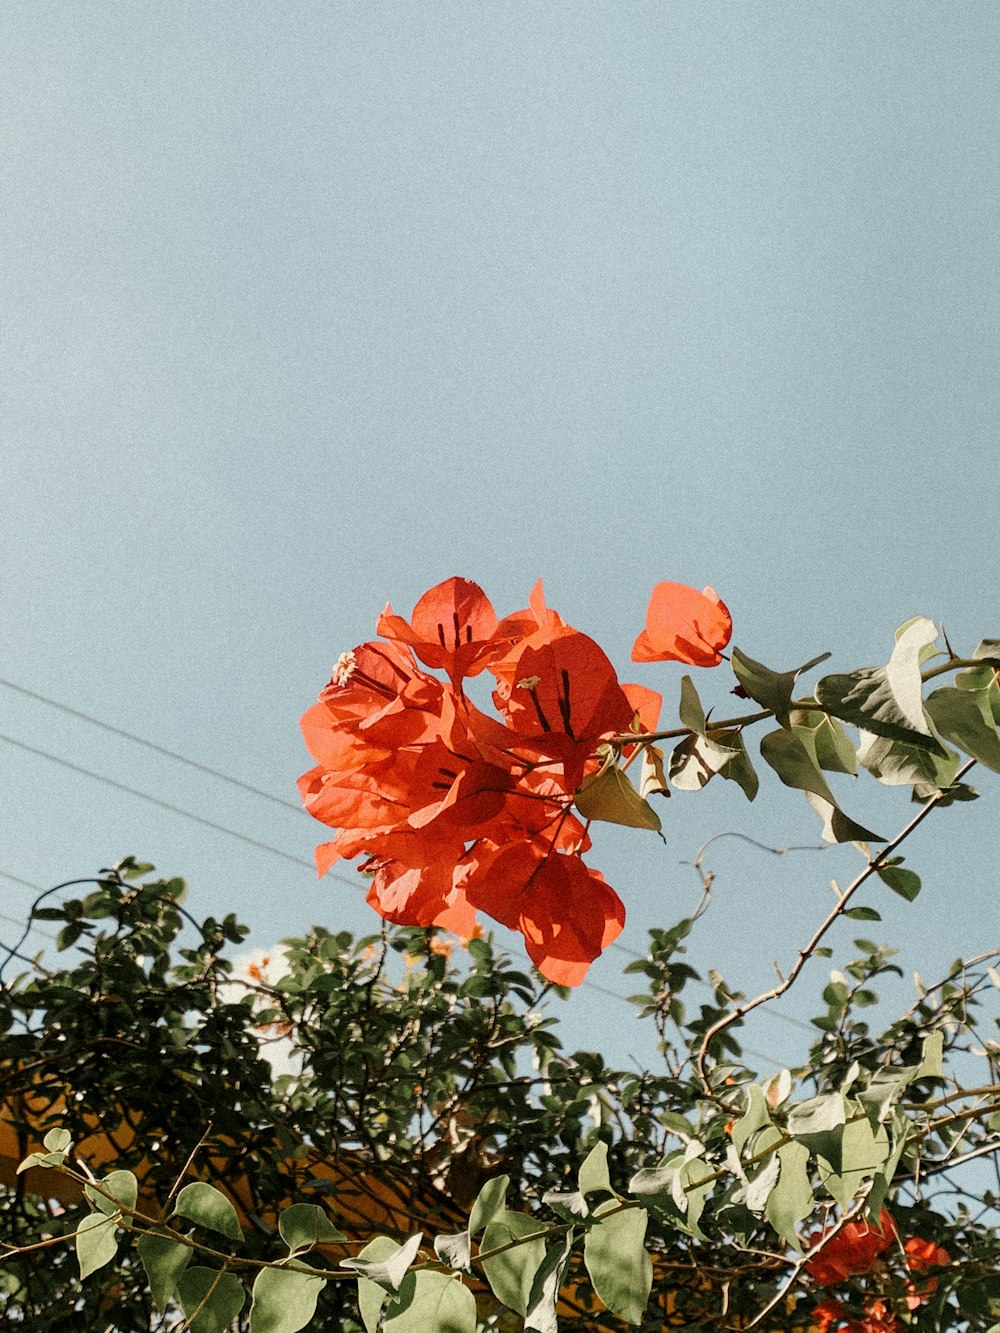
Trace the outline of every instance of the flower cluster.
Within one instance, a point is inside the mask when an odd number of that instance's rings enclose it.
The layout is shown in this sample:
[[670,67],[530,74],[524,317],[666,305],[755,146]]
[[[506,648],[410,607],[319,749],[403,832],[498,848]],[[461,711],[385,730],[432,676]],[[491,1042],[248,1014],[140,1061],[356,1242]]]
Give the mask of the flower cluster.
[[[850,1221],[829,1239],[807,1263],[806,1269],[820,1287],[835,1286],[872,1271],[878,1259],[898,1241],[895,1224],[887,1210],[883,1208],[877,1225],[867,1221]],[[827,1333],[834,1328],[839,1333],[901,1333],[902,1327],[892,1306],[880,1297],[868,1300],[860,1318],[852,1318],[842,1303],[833,1297],[826,1297],[813,1311],[818,1333]],[[902,1258],[908,1275],[929,1269],[942,1268],[950,1263],[949,1253],[932,1241],[911,1237],[902,1246]],[[929,1277],[917,1282],[906,1280],[903,1304],[911,1312],[917,1309],[937,1287],[937,1277]],[[821,1238],[811,1237],[813,1244]]]
[[[365,858],[359,868],[371,877],[368,901],[383,917],[398,924],[443,927],[469,939],[479,910],[523,935],[529,956],[546,978],[561,985],[579,985],[589,965],[622,931],[625,907],[600,873],[582,860],[591,843],[586,826],[572,811],[574,795],[602,764],[597,749],[612,739],[628,754],[627,733],[652,732],[660,715],[661,697],[643,686],[622,684],[602,648],[547,607],[540,582],[523,610],[500,619],[479,585],[455,576],[422,595],[408,621],[387,608],[376,624],[380,637],[342,655],[318,702],[302,716],[303,735],[316,764],[298,783],[306,810],[339,832],[316,851],[320,875],[340,859]],[[728,641],[731,623],[716,596],[664,583],[680,597],[672,624],[662,592],[650,605],[641,660],[671,659],[708,666]],[[487,715],[469,700],[463,682],[485,671],[493,675],[496,716]]]

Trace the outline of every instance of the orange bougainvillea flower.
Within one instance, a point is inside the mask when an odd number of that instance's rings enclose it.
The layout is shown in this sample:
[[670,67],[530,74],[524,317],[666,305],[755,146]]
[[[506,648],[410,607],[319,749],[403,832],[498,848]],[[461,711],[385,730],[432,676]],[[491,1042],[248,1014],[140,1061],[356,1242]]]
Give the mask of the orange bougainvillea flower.
[[[944,1248],[929,1240],[912,1237],[905,1242],[903,1249],[907,1267],[912,1273],[931,1268],[942,1268],[950,1264],[951,1256]],[[905,1300],[907,1308],[912,1311],[918,1308],[937,1287],[937,1277],[929,1277],[918,1283],[908,1282]]]
[[[890,1246],[896,1234],[893,1221],[887,1210],[883,1209],[877,1226],[869,1221],[850,1221],[832,1236],[806,1264],[806,1270],[820,1286],[830,1286],[839,1284],[854,1276],[869,1272],[878,1256]],[[810,1243],[815,1244],[822,1239],[818,1236],[810,1237]]]
[[456,685],[463,677],[477,675],[483,668],[499,621],[487,596],[475,582],[457,577],[453,577],[427,591],[416,603],[410,622],[395,614],[388,605],[376,624],[378,632],[384,637],[410,646],[422,662],[431,667],[445,670]]
[[635,641],[631,660],[639,662],[674,660],[695,666],[709,667],[718,665],[722,660],[721,650],[728,645],[732,632],[732,620],[728,609],[711,587],[707,587],[701,592],[685,585],[671,582],[660,582],[653,588],[646,616],[645,628]]

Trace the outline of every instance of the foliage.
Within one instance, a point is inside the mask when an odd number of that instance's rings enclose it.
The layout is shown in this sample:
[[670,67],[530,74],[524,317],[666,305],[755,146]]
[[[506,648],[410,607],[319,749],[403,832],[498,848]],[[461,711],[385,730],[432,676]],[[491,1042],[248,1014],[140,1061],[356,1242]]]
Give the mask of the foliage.
[[[7,1161],[0,1308],[12,1325],[32,1329],[289,1333],[307,1327],[410,1333],[617,1328],[843,1328],[851,1333],[1000,1328],[996,1166],[1000,1137],[997,949],[956,965],[881,1032],[868,1024],[880,978],[895,970],[889,947],[861,937],[824,982],[815,1039],[797,1067],[764,1079],[743,1059],[738,1032],[745,1015],[789,991],[840,919],[878,920],[857,894],[876,881],[911,902],[921,887],[898,848],[923,820],[976,793],[964,780],[973,763],[1000,772],[1000,645],[992,639],[960,658],[923,617],[903,625],[887,665],[825,676],[796,698],[799,678],[825,659],[778,673],[734,647],[735,692],[757,709],[716,722],[685,675],[677,727],[655,731],[660,701],[642,687],[621,686],[603,653],[532,595],[531,610],[500,620],[475,585],[453,579],[424,596],[409,622],[386,611],[375,640],[350,653],[303,725],[319,767],[302,780],[307,806],[339,830],[333,855],[365,855],[374,907],[399,922],[362,941],[318,927],[239,979],[231,961],[246,932],[234,917],[197,923],[183,907],[184,885],[128,860],[33,915],[61,922],[59,947],[77,952],[59,971],[38,961],[0,989],[0,1150]],[[710,1003],[688,1003],[697,974],[684,957],[696,916],[651,932],[647,955],[627,968],[645,983],[634,1004],[658,1034],[659,1068],[616,1071],[597,1053],[563,1051],[551,1007],[614,934],[618,898],[582,860],[592,819],[657,828],[652,798],[728,778],[752,801],[760,783],[744,737],[763,722],[760,756],[784,786],[803,793],[831,841],[857,842],[863,862],[775,986],[748,1000],[712,971]],[[662,584],[654,592],[639,654],[712,666],[728,642],[729,614],[717,596]],[[863,770],[887,785],[909,786],[918,808],[899,833],[872,853],[873,835],[839,808],[829,777]],[[470,927],[475,906],[520,931],[544,976],[527,975]],[[497,681],[498,722],[465,701],[461,681],[487,667]],[[468,950],[456,956],[440,925],[463,926]]]

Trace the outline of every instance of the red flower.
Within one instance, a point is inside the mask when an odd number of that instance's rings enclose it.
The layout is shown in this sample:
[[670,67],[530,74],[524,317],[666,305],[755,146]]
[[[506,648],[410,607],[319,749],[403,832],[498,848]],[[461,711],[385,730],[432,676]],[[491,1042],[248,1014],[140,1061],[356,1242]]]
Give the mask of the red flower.
[[[931,1268],[942,1268],[950,1264],[951,1256],[946,1250],[932,1241],[911,1237],[905,1243],[903,1248],[907,1267],[912,1273]],[[906,1306],[912,1311],[918,1308],[937,1287],[937,1277],[930,1277],[919,1284],[907,1283]]]
[[477,850],[478,864],[471,872],[465,887],[468,900],[503,924],[522,933],[528,954],[544,977],[560,985],[575,986],[581,983],[591,962],[622,932],[625,915],[624,906],[599,873],[587,867],[578,855],[553,852],[538,841]]
[[463,677],[477,675],[486,664],[486,656],[492,645],[498,622],[494,609],[482,589],[472,581],[453,576],[422,595],[415,606],[410,622],[394,614],[388,604],[377,624],[377,631],[386,638],[411,646],[419,659],[428,666],[445,670],[457,687]]
[[646,616],[645,628],[635,641],[632,652],[632,660],[639,662],[674,660],[696,666],[717,666],[722,660],[721,649],[726,648],[732,633],[732,621],[729,611],[712,588],[707,586],[701,593],[692,588],[674,582],[660,582],[653,588]]
[[849,1221],[825,1242],[818,1238],[820,1242],[817,1251],[806,1265],[806,1270],[820,1286],[830,1286],[839,1284],[854,1276],[868,1272],[879,1255],[889,1247],[895,1236],[895,1228],[888,1210],[882,1209],[878,1226],[868,1221]]

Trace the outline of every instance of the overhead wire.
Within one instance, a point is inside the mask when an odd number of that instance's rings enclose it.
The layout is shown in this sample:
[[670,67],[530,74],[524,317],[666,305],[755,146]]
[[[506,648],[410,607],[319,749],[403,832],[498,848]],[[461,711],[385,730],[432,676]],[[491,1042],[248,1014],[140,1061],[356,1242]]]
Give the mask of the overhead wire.
[[[298,814],[308,814],[302,806],[187,756],[44,694],[0,676],[0,685],[17,693],[186,766],[206,776]],[[148,793],[0,732],[0,740],[31,754],[114,789],[138,798],[167,811],[294,864],[314,870],[313,862]],[[625,1003],[627,998],[592,981],[584,981],[587,987]],[[809,1025],[786,1015],[771,1013],[770,1017],[811,1032]],[[635,960],[642,961],[645,956],[615,942],[611,948]],[[353,888],[356,882],[334,872],[329,877]],[[4,877],[31,887],[29,882],[0,871]],[[709,983],[699,979],[701,987],[712,989]]]

